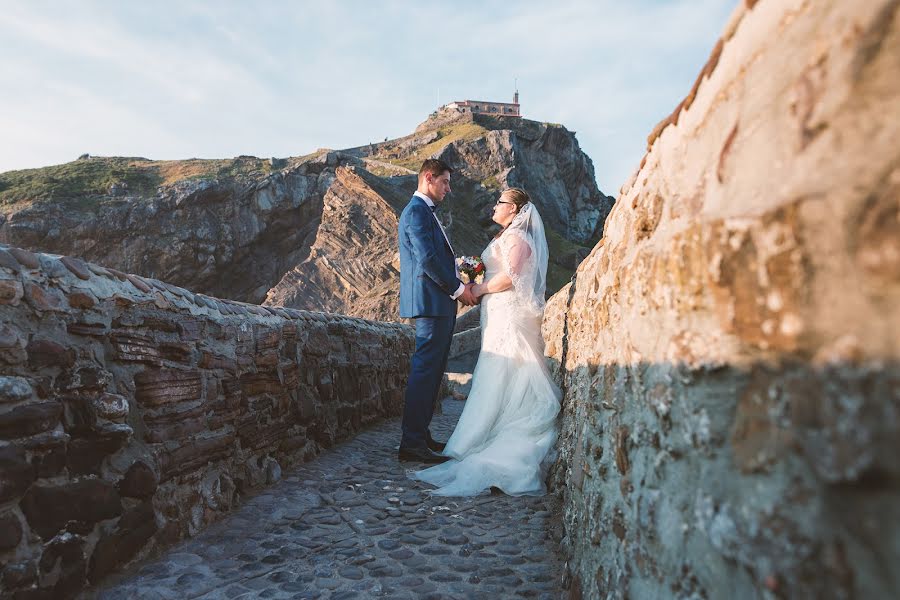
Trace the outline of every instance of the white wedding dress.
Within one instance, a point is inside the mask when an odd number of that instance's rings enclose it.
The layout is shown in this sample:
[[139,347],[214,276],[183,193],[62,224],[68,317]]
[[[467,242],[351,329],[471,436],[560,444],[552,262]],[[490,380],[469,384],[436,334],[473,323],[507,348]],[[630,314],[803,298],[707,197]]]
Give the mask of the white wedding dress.
[[509,495],[541,495],[545,493],[546,470],[552,460],[557,434],[556,418],[560,409],[560,391],[551,378],[545,361],[541,331],[547,263],[547,248],[540,216],[530,203],[525,205],[508,228],[487,246],[482,256],[486,268],[485,281],[504,271],[512,278],[513,286],[506,291],[483,295],[481,306],[482,347],[474,370],[471,390],[457,425],[443,452],[454,459],[415,473],[413,477],[439,487],[431,493],[444,496],[473,496],[496,486]]

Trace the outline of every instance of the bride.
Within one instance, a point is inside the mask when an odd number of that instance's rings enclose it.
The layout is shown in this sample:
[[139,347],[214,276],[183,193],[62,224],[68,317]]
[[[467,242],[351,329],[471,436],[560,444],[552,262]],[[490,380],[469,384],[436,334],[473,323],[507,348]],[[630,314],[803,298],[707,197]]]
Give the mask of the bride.
[[496,486],[509,495],[540,495],[545,493],[545,474],[557,436],[556,417],[560,408],[560,391],[551,378],[544,359],[541,326],[545,301],[548,250],[542,219],[524,189],[512,188],[502,193],[493,210],[493,220],[504,228],[488,245],[482,255],[486,270],[484,282],[473,287],[473,294],[483,298],[481,310],[482,347],[474,370],[471,390],[458,423],[443,452],[454,460],[415,473],[413,477],[439,487],[431,493],[446,496],[472,496]]

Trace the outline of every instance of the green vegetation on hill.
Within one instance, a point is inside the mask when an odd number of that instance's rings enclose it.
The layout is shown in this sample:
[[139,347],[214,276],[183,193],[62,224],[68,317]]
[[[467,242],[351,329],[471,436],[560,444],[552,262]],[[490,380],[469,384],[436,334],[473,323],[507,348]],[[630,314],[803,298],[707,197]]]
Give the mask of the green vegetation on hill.
[[24,201],[51,199],[55,200],[78,199],[88,196],[107,194],[111,184],[118,183],[125,183],[131,193],[151,193],[160,182],[159,174],[147,165],[153,164],[144,159],[124,158],[91,158],[43,168],[22,170],[0,173],[0,204],[13,204]]
[[276,170],[268,159],[262,159],[250,156],[241,156],[231,159],[193,159],[177,161],[161,161],[157,163],[164,185],[187,179],[226,179],[248,177],[264,177]]
[[454,124],[437,128],[438,137],[430,143],[413,149],[411,153],[406,153],[396,150],[391,146],[383,146],[374,157],[385,162],[389,162],[418,172],[423,160],[433,155],[446,146],[453,142],[462,141],[472,141],[486,134],[488,130],[480,125],[473,123]]
[[592,247],[572,242],[562,237],[559,233],[548,227],[546,231],[550,262],[548,266],[547,283],[547,293],[548,297],[563,287],[571,278],[580,262],[590,251]]
[[0,205],[11,205],[23,202],[42,201],[83,201],[88,198],[97,198],[110,195],[111,186],[125,184],[128,195],[147,196],[155,195],[157,187],[188,179],[223,179],[247,177],[263,177],[275,170],[269,160],[252,157],[239,157],[232,159],[194,159],[174,161],[153,161],[141,158],[113,157],[90,157],[59,165],[0,173]]

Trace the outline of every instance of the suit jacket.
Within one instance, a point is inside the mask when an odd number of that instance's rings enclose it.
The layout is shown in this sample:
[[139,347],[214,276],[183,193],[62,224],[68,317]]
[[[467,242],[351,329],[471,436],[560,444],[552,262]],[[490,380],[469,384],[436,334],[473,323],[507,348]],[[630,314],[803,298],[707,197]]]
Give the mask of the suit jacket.
[[451,298],[461,283],[456,274],[455,257],[434,216],[431,208],[420,198],[414,195],[401,214],[399,222],[400,274],[400,316],[406,318],[452,316],[457,312],[456,300]]

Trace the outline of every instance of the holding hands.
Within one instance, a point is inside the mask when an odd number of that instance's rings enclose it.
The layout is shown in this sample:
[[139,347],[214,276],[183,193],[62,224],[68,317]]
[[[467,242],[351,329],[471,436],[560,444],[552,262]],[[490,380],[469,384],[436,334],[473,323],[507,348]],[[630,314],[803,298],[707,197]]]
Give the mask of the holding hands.
[[472,291],[476,284],[472,283],[465,284],[465,289],[462,294],[458,298],[458,300],[467,306],[473,306],[479,302],[478,298]]

